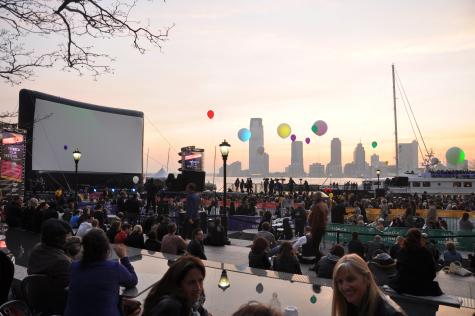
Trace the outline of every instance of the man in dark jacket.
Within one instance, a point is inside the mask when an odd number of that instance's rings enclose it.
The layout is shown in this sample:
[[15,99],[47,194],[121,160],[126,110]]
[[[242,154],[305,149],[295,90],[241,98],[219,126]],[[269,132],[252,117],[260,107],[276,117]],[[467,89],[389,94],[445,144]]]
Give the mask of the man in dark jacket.
[[352,239],[348,244],[348,253],[355,253],[359,255],[360,257],[364,259],[364,253],[365,251],[363,243],[358,239],[358,235],[359,236],[357,232],[353,232],[352,235]]
[[333,271],[336,264],[340,258],[344,256],[344,249],[341,245],[337,244],[336,244],[331,249],[329,254],[321,258],[319,262],[317,264],[317,270],[316,270],[318,277],[326,278],[330,278],[330,280],[333,276]]
[[43,274],[49,276],[53,286],[57,286],[59,288],[64,288],[69,285],[71,262],[71,258],[66,255],[64,248],[67,237],[71,235],[71,229],[69,225],[63,221],[56,219],[49,219],[42,224],[41,238],[41,242],[34,247],[30,255],[27,270],[28,274]]
[[188,253],[203,260],[207,260],[207,258],[204,252],[204,248],[203,244],[204,234],[201,228],[195,228],[192,234],[193,235],[193,239],[189,242],[187,249]]

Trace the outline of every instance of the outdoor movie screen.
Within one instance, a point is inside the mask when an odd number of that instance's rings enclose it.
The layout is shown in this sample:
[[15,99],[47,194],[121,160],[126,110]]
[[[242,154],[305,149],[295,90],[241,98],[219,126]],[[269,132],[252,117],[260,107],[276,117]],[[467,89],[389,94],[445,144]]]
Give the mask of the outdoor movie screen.
[[[143,113],[132,111],[135,115],[127,114],[127,110],[122,110],[90,105],[81,106],[79,102],[71,101],[71,104],[67,104],[68,99],[62,102],[46,100],[37,95],[34,104],[34,118],[31,149],[32,159],[31,169],[37,171],[72,172],[76,169],[72,154],[78,148],[82,155],[78,165],[78,172],[107,173],[142,173],[143,130],[144,128]],[[142,114],[141,118],[137,113]]]

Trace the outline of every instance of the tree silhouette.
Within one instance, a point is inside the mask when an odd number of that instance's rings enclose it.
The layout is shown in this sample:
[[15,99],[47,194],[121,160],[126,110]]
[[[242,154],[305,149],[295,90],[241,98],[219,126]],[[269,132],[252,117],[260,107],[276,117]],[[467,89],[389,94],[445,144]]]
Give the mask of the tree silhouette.
[[[163,41],[167,38],[169,30],[174,26],[167,27],[162,30],[152,31],[149,25],[141,26],[140,22],[131,20],[130,15],[138,0],[0,0],[0,76],[4,81],[13,85],[32,78],[37,68],[59,65],[64,69],[72,69],[81,75],[88,73],[95,77],[103,73],[108,73],[112,71],[111,64],[114,60],[106,53],[96,51],[91,43],[95,39],[103,39],[121,37],[129,37],[132,41],[132,46],[142,54],[150,47],[157,47],[161,49]],[[44,41],[51,41],[56,45],[48,45],[49,49],[44,50],[27,48],[33,36]]]

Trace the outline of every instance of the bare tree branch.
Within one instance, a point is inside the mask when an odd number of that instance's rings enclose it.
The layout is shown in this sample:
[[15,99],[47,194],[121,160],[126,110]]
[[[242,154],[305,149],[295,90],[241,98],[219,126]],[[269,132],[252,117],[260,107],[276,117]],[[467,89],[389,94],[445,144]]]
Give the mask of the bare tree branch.
[[[114,60],[109,54],[94,50],[92,44],[84,45],[85,42],[90,43],[95,39],[122,37],[131,37],[133,48],[143,54],[151,47],[157,47],[161,50],[163,42],[167,39],[169,31],[173,25],[162,30],[152,30],[150,25],[140,27],[140,22],[130,20],[130,15],[139,0],[116,0],[111,3],[107,0],[0,0],[0,77],[10,84],[18,84],[25,80],[31,79],[36,69],[40,67],[51,67],[57,64],[62,65],[63,69],[73,69],[81,75],[86,73],[96,76],[113,71],[110,65]],[[25,43],[27,37],[33,35],[56,39],[58,35],[64,39],[48,51],[39,53],[33,50],[27,50]]]

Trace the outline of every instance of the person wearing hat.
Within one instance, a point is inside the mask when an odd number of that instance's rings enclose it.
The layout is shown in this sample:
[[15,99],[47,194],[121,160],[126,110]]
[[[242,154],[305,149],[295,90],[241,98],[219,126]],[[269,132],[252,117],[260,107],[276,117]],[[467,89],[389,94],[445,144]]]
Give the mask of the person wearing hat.
[[395,260],[387,253],[377,249],[375,256],[367,263],[374,276],[376,282],[378,286],[389,284],[389,280],[395,277],[397,273],[396,264]]

